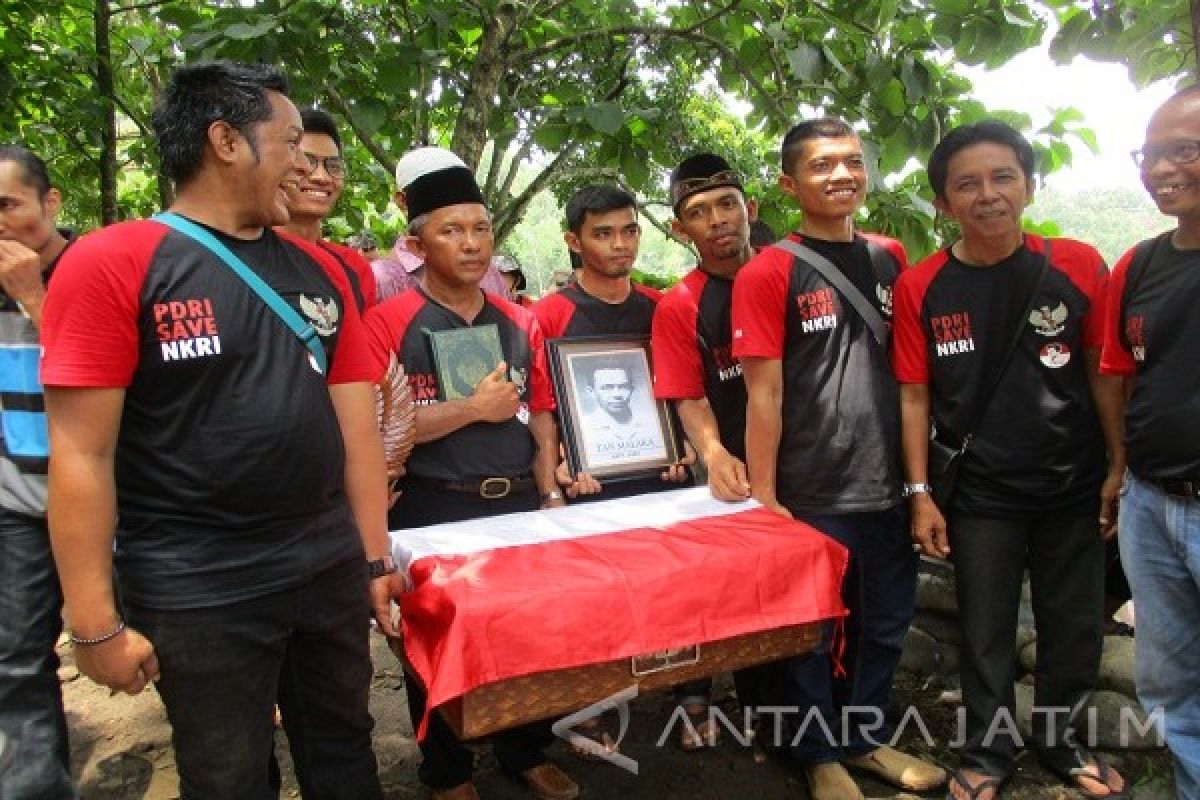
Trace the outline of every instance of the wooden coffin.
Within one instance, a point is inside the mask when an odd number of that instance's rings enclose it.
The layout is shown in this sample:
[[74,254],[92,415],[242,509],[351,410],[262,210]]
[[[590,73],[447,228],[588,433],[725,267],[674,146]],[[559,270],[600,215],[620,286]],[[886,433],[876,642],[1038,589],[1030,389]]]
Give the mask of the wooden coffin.
[[[810,652],[817,647],[823,624],[818,622],[741,635],[701,645],[566,669],[531,674],[483,685],[437,709],[461,739],[473,739],[535,720],[561,717],[636,685],[640,691],[668,688],[689,681]],[[401,639],[390,639],[388,644],[406,666]],[[417,680],[411,669],[406,669],[406,680]]]

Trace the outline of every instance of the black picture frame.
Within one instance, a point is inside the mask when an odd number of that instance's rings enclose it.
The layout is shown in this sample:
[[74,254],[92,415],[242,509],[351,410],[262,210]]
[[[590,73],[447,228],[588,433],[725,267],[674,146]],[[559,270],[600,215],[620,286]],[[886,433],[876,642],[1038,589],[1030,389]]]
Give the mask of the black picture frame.
[[[680,427],[673,408],[667,401],[654,399],[649,337],[640,336],[603,336],[547,340],[549,366],[556,398],[561,435],[567,463],[572,475],[585,471],[600,480],[616,480],[646,477],[680,461],[683,454]],[[597,388],[596,381],[599,373],[602,384]]]

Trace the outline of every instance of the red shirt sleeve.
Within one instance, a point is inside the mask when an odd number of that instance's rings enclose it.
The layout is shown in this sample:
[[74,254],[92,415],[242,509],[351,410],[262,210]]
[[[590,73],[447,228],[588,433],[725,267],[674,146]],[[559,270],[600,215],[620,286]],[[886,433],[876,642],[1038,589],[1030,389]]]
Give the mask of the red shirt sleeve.
[[862,232],[861,235],[865,238],[885,248],[896,260],[899,266],[899,272],[906,271],[910,266],[905,248],[901,242],[893,238],[877,234]]
[[335,257],[317,245],[283,231],[276,231],[280,237],[300,248],[318,264],[337,289],[342,299],[343,317],[337,338],[336,348],[330,360],[332,364],[327,380],[329,385],[361,382],[378,383],[386,369],[386,360],[380,362],[369,346],[351,287],[341,265]]
[[532,412],[545,411],[554,411],[556,407],[552,382],[549,374],[547,357],[543,334],[537,319],[525,309],[518,306],[518,310],[529,317],[528,329],[532,358],[532,370],[529,399],[529,407]]
[[373,361],[381,366],[378,380],[381,378],[393,353],[400,359],[401,338],[413,317],[424,301],[415,289],[409,289],[399,294],[390,296],[380,303],[368,309],[364,317],[364,325],[366,344]]
[[374,273],[370,264],[359,251],[349,246],[333,243],[346,263],[355,273],[359,281],[359,285],[364,299],[365,308],[369,309],[378,303],[376,283]]
[[633,290],[651,300],[656,306],[662,300],[664,293],[656,288],[633,282],[631,282]]
[[[1054,266],[1064,272],[1075,286],[1089,299],[1089,309],[1082,321],[1081,338],[1083,346],[1088,349],[1098,349],[1102,346],[1104,335],[1104,318],[1109,285],[1109,271],[1100,253],[1092,246],[1083,242],[1066,238],[1053,238],[1051,247]],[[1030,236],[1029,239],[1037,245],[1033,250],[1044,253],[1044,238]]]
[[139,358],[139,296],[152,256],[169,229],[156,223],[137,221],[114,225],[86,235],[68,249],[57,266],[46,297],[40,331],[42,344],[41,381],[45,386],[105,388],[123,388],[131,383]]
[[925,292],[933,278],[946,260],[945,250],[934,254],[911,269],[901,272],[893,289],[892,357],[894,374],[899,383],[924,384],[929,383],[928,343],[921,313]]
[[789,283],[792,260],[791,254],[779,248],[769,246],[759,253],[739,271],[734,281],[732,317],[733,333],[733,353],[736,358],[755,357],[783,359]]
[[664,295],[657,305],[652,324],[652,344],[654,379],[654,391],[656,399],[697,399],[705,396],[703,365],[697,344],[696,321],[698,311],[697,296],[689,276]]
[[547,339],[560,338],[566,329],[575,310],[575,306],[571,301],[555,292],[544,297],[533,305],[530,310],[537,320],[542,335]]
[[1131,353],[1123,344],[1120,327],[1121,311],[1128,269],[1137,248],[1132,248],[1123,255],[1114,268],[1108,289],[1104,318],[1104,335],[1100,371],[1105,374],[1124,375],[1133,375],[1136,370],[1136,364]]

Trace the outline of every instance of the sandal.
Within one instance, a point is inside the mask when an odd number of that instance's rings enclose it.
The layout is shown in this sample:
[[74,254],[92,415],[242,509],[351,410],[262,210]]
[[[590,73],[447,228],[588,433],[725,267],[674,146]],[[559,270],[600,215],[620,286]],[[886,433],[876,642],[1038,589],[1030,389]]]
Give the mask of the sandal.
[[[709,713],[709,704],[685,703],[683,707],[686,715],[679,742],[681,749],[686,752],[693,752],[707,748],[716,747],[719,741],[719,728],[716,722]],[[699,711],[692,711],[698,707]]]
[[[1043,766],[1058,777],[1066,784],[1081,792],[1083,796],[1092,800],[1128,800],[1131,796],[1129,786],[1119,774],[1105,763],[1084,751],[1076,751],[1078,763],[1070,768],[1062,768],[1043,762]],[[1089,780],[1104,786],[1104,792],[1094,791],[1084,784],[1083,780]],[[1113,775],[1122,780],[1123,787],[1119,789],[1113,787],[1111,781]]]
[[[594,743],[609,754],[618,752],[618,744],[603,726],[601,716],[578,722],[571,730],[571,733]],[[572,754],[579,759],[587,761],[599,761],[604,759],[591,748],[586,748],[568,739],[568,745]]]
[[998,777],[985,775],[979,778],[976,783],[972,783],[966,776],[965,772],[961,769],[956,769],[951,772],[949,779],[949,786],[946,796],[946,800],[958,800],[952,790],[956,786],[964,792],[969,800],[982,800],[983,793],[989,790],[993,790],[990,800],[998,800],[1004,780]]

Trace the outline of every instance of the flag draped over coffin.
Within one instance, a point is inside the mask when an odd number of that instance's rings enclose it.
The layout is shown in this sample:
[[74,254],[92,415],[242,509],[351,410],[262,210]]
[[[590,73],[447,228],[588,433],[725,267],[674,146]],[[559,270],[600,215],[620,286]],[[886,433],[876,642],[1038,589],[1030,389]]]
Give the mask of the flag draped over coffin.
[[840,589],[848,558],[845,548],[805,524],[780,518],[752,501],[730,504],[713,500],[705,486],[536,512],[514,514],[391,532],[394,556],[401,569],[408,568],[413,587],[401,600],[406,654],[428,692],[430,709],[484,684],[533,673],[580,666],[844,615]]

